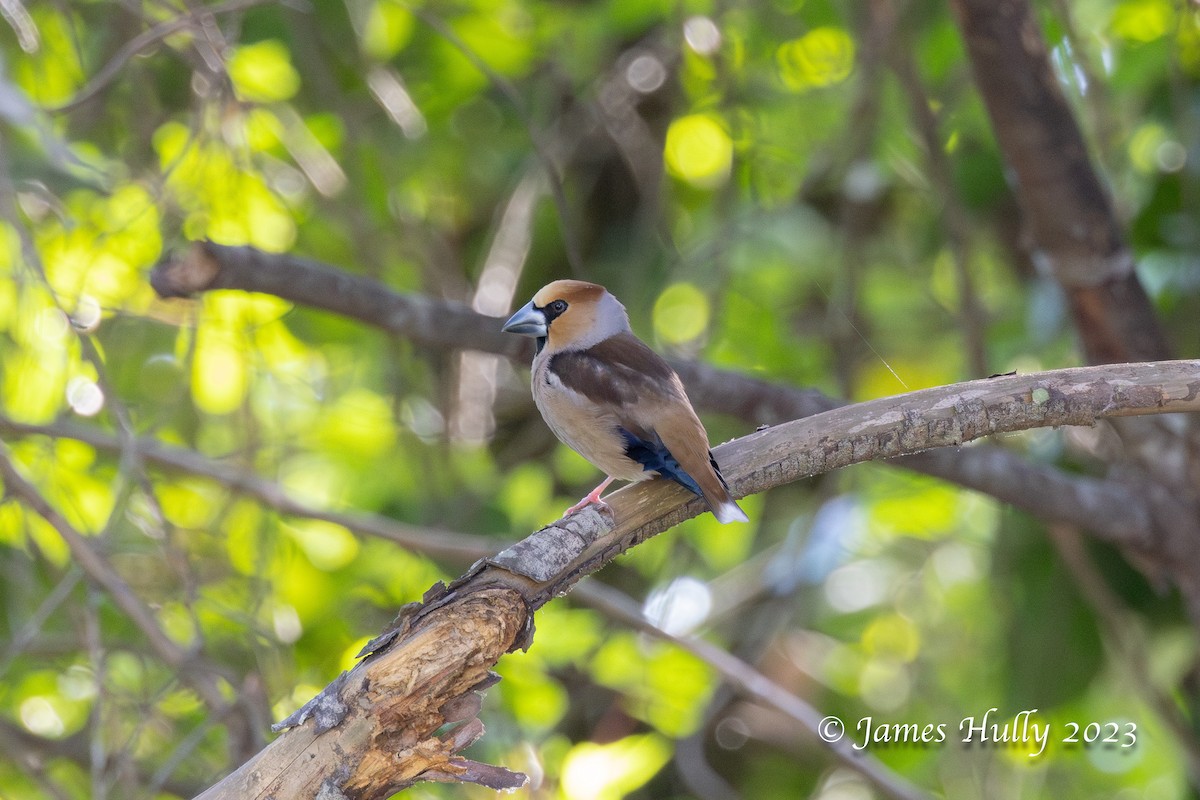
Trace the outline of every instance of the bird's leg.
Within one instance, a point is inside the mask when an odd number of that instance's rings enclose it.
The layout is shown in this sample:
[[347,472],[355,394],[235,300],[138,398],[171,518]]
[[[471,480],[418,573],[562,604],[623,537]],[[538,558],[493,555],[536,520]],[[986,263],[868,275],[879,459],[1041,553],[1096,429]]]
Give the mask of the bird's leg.
[[608,505],[600,498],[602,492],[615,480],[612,476],[608,477],[579,502],[565,511],[563,517],[568,516],[580,510],[589,505],[594,504],[604,506]]

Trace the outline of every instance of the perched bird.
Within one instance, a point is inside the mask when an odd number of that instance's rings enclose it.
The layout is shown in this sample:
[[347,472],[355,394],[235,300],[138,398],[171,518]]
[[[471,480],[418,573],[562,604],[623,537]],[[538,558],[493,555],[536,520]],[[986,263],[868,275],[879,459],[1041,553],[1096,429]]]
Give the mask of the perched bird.
[[503,325],[503,331],[534,337],[538,343],[532,371],[532,395],[545,421],[557,437],[609,476],[566,514],[570,514],[592,503],[603,503],[599,496],[615,479],[636,482],[659,476],[668,477],[703,498],[719,522],[749,521],[742,509],[735,503],[711,453],[706,431],[689,402],[679,377],[665,361],[632,333],[624,306],[602,286],[575,280],[557,280],[544,287]]

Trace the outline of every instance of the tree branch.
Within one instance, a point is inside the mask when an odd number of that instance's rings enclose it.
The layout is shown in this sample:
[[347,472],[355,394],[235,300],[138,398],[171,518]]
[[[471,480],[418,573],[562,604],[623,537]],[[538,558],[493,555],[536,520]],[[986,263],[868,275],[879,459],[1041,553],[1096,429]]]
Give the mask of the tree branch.
[[699,637],[673,635],[647,620],[638,606],[625,595],[609,587],[591,580],[578,588],[583,603],[632,628],[678,646],[713,667],[740,694],[760,701],[770,708],[778,710],[800,724],[807,731],[825,744],[844,765],[868,778],[884,795],[895,800],[932,800],[932,796],[927,794],[892,772],[872,755],[854,750],[850,739],[840,738],[834,742],[827,742],[820,727],[824,715],[810,704],[781,686],[743,660]]
[[[236,772],[201,796],[205,799],[314,795],[322,789],[354,800],[383,798],[417,780],[470,780],[491,785],[513,785],[512,774],[464,760],[457,752],[483,731],[474,718],[480,706],[474,694],[486,683],[489,668],[506,652],[531,646],[533,612],[627,550],[705,509],[702,501],[667,481],[631,485],[609,496],[606,511],[591,507],[544,528],[492,558],[480,562],[448,587],[436,585],[422,601],[405,607],[390,628],[365,647],[366,660],[343,675],[283,725],[292,728]],[[855,463],[961,444],[988,435],[1048,426],[1093,424],[1100,418],[1200,410],[1200,360],[1081,368],[973,381],[854,405],[759,431],[714,449],[735,495],[743,496]],[[1158,543],[1130,538],[1126,546],[1151,549]],[[435,733],[446,724],[463,723],[439,739]],[[1186,562],[1189,553],[1173,554]]]
[[291,255],[274,254],[247,247],[230,247],[208,242],[196,242],[187,250],[162,260],[151,273],[150,284],[163,298],[188,297],[208,290],[231,289],[269,294],[318,309],[334,312],[438,349],[472,349],[514,357],[532,357],[532,345],[527,339],[500,333],[499,324],[483,325],[482,320],[496,321],[472,311],[466,305],[415,295],[400,295],[377,281],[337,269],[320,262]]
[[[498,319],[481,315],[460,304],[397,293],[380,283],[313,260],[197,241],[190,248],[163,260],[150,275],[153,287],[162,297],[189,297],[204,291],[224,289],[264,292],[304,305],[338,313],[437,349],[474,349],[528,362],[533,356],[529,340],[500,333]],[[1065,474],[1050,467],[1031,464],[1017,455],[997,447],[982,447],[917,455],[893,463],[995,496],[1040,517],[1070,523],[1108,538],[1120,538],[1126,531],[1143,540],[1152,537],[1157,513],[1137,487],[1116,479],[1102,480]],[[827,411],[843,404],[816,391],[774,384],[698,362],[671,359],[696,407],[733,416],[753,425],[774,424]],[[1032,487],[1045,488],[1050,483],[1056,491],[1028,491]]]
[[0,441],[0,476],[6,492],[18,497],[56,530],[68,547],[72,557],[93,583],[106,591],[116,605],[142,633],[157,656],[168,666],[177,671],[214,713],[224,714],[230,707],[213,675],[197,667],[196,654],[183,649],[168,636],[149,607],[141,600],[106,558],[89,544],[87,538],[74,528],[18,470],[6,445]]
[[125,43],[116,53],[88,82],[72,99],[56,107],[46,109],[51,113],[63,113],[73,111],[91,100],[113,81],[127,63],[150,48],[175,34],[198,25],[202,18],[244,10],[269,2],[269,0],[230,0],[224,3],[208,6],[184,13],[173,19],[157,24]]
[[939,122],[916,67],[913,53],[910,48],[898,46],[891,49],[889,56],[892,69],[908,100],[912,119],[925,153],[925,161],[933,194],[940,203],[939,215],[949,253],[954,266],[958,292],[957,317],[964,341],[966,360],[973,376],[988,375],[986,344],[987,314],[977,290],[971,268],[972,238],[972,225],[953,178],[953,167],[943,145]]
[[1089,161],[1088,149],[1050,63],[1045,42],[1027,0],[955,0],[951,4],[959,24],[977,84],[989,114],[996,137],[1015,178],[1015,190],[1035,246],[1035,259],[1043,261],[1067,294],[1089,363],[1106,363],[1171,358],[1171,348],[1134,270],[1134,262],[1103,184]]
[[21,423],[0,414],[0,433],[15,436],[43,436],[81,441],[105,452],[122,455],[132,448],[142,458],[158,467],[208,478],[232,490],[254,498],[282,514],[331,522],[358,533],[388,540],[408,549],[435,558],[441,558],[458,564],[469,563],[495,550],[496,542],[490,537],[465,534],[447,530],[408,525],[379,515],[362,513],[352,514],[316,508],[292,497],[277,483],[267,480],[250,470],[212,460],[188,449],[172,446],[148,437],[136,437],[127,442],[94,427],[61,421],[46,425]]

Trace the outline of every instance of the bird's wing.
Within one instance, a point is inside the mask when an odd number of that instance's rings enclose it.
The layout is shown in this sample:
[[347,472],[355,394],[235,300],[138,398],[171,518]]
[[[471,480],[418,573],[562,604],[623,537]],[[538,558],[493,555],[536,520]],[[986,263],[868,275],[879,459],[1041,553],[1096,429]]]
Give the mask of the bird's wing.
[[566,387],[599,405],[618,407],[629,407],[643,401],[666,400],[677,391],[672,379],[676,376],[665,360],[630,333],[621,333],[608,338],[586,349],[561,351],[553,355],[549,367]]
[[721,480],[712,471],[707,435],[691,406],[678,376],[665,360],[630,333],[621,333],[584,350],[555,353],[549,366],[564,386],[609,412],[616,421],[626,442],[626,455],[644,467],[674,480],[697,494],[708,494],[705,484]]
[[630,333],[620,333],[584,350],[556,352],[548,366],[562,384],[615,420],[625,443],[625,455],[649,471],[668,477],[704,498],[720,522],[747,521],[746,516],[733,500],[710,450],[706,431],[691,405],[679,377],[661,357]]

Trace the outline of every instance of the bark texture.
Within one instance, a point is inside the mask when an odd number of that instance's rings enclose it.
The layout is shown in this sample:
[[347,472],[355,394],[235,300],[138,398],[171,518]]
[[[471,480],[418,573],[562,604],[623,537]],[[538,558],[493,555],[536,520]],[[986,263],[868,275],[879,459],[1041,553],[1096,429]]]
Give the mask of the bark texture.
[[1108,193],[1092,165],[1084,139],[1049,60],[1047,45],[1027,0],[954,0],[952,5],[960,25],[977,86],[987,108],[999,145],[1009,166],[1033,250],[1035,263],[1048,270],[1066,292],[1077,329],[1090,364],[1171,358],[1171,348],[1134,269],[1134,263]]
[[[498,787],[521,785],[524,777],[462,758],[457,752],[481,735],[478,692],[490,684],[489,670],[504,653],[532,644],[534,612],[625,551],[705,510],[703,501],[668,481],[654,481],[624,488],[607,498],[608,509],[588,508],[538,531],[492,558],[482,560],[448,587],[434,586],[421,604],[406,606],[393,624],[363,650],[367,658],[281,725],[290,729],[243,767],[202,795],[203,800],[281,797],[382,798],[418,780],[460,780]],[[743,496],[851,464],[964,444],[984,436],[1045,426],[1091,425],[1102,418],[1200,410],[1200,360],[1090,367],[985,379],[853,405],[768,428],[714,448],[735,496]],[[880,786],[891,797],[912,797],[906,787]],[[1124,540],[1126,547],[1155,549],[1160,542]],[[1185,564],[1192,559],[1189,550],[1168,554]],[[436,733],[448,723],[458,725],[440,737]]]
[[[976,80],[1012,178],[1034,262],[1056,279],[1066,295],[1087,362],[1100,363],[1171,358],[1171,347],[1134,269],[1134,261],[1103,180],[1092,165],[1085,141],[1050,62],[1046,42],[1028,0],[954,0],[953,5]],[[1120,473],[1148,499],[1161,532],[1160,554],[1178,553],[1200,542],[1200,469],[1193,454],[1200,449],[1200,430],[1192,423],[1170,428],[1151,421],[1126,421],[1114,426],[1125,451],[1111,460],[1114,474]],[[1154,581],[1172,580],[1181,588],[1194,624],[1200,625],[1200,571],[1186,568],[1174,555],[1163,559],[1140,552],[1129,559]]]
[[[520,594],[497,586],[459,594],[446,594],[444,587],[434,587],[421,605],[404,608],[391,637],[391,647],[366,659],[329,685],[320,695],[282,724],[293,727],[234,773],[199,796],[203,800],[243,798],[346,798],[381,800],[420,780],[472,782],[496,789],[514,788],[524,784],[524,776],[458,756],[458,752],[482,736],[483,726],[476,716],[482,706],[480,692],[496,680],[489,668],[520,640],[530,617]],[[436,733],[446,725],[454,726],[440,737]]]
[[[1126,550],[1132,561],[1157,584],[1175,583],[1183,593],[1194,624],[1200,627],[1200,563],[1187,563],[1174,556],[1200,539],[1200,502],[1193,487],[1200,486],[1200,472],[1190,454],[1200,443],[1194,440],[1196,426],[1166,426],[1152,419],[1119,421],[1113,425],[1128,449],[1129,459],[1108,478],[1092,478],[1069,474],[1050,466],[1030,463],[1016,454],[994,446],[925,453],[890,462],[990,494],[1043,519],[1077,525],[1114,543],[1156,541],[1154,550]],[[378,328],[439,349],[471,348],[525,361],[533,356],[528,340],[499,333],[501,319],[481,315],[460,304],[395,293],[379,283],[316,261],[199,241],[159,263],[150,280],[164,297],[184,297],[219,288],[266,292],[303,305],[341,313]],[[695,362],[672,359],[696,408],[733,415],[752,425],[773,424],[839,407],[843,402],[814,391],[769,382]],[[409,532],[391,529],[375,520],[364,527],[402,541],[416,542]],[[425,550],[469,552],[469,547],[451,546],[426,543]],[[348,302],[336,293],[363,299],[364,303]]]

